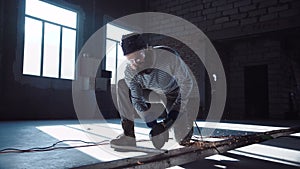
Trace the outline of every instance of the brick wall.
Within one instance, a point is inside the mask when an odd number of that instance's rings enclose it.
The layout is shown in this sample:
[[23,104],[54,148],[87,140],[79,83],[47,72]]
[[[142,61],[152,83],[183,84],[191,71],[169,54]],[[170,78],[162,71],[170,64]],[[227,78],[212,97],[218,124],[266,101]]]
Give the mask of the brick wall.
[[300,11],[299,13],[300,5],[300,1],[296,0],[154,0],[148,1],[148,11],[157,11],[172,14],[186,19],[194,24],[209,35],[211,39],[220,39],[256,33],[278,30],[291,27],[296,27],[300,25],[299,20]]
[[[267,71],[268,95],[268,110],[269,108],[268,117],[271,119],[292,119],[299,118],[300,113],[299,108],[300,103],[299,100],[299,87],[300,83],[299,79],[300,73],[300,60],[297,60],[300,50],[296,47],[296,43],[293,39],[292,42],[287,42],[291,40],[287,37],[275,37],[276,33],[269,35],[264,34],[260,36],[251,37],[232,40],[227,40],[217,43],[216,47],[223,59],[226,74],[228,89],[228,95],[227,106],[225,112],[225,118],[234,118],[243,119],[246,117],[245,84],[245,67],[261,65],[266,65],[268,69]],[[299,33],[295,36],[299,38]],[[294,92],[294,96],[290,95]]]
[[284,58],[287,60],[287,68],[288,66],[291,73],[289,75],[291,83],[290,84],[290,102],[292,103],[290,112],[292,116],[300,116],[300,56],[300,49],[298,44],[298,40],[300,37],[299,35],[297,36],[289,37],[289,38],[285,43],[283,46],[284,52],[284,53],[287,57]]
[[[0,4],[1,4],[0,7],[0,97],[1,95],[0,102],[1,102],[0,105],[2,102],[1,98],[2,100],[3,90],[3,82],[4,84],[3,79],[4,79],[3,66],[3,44],[4,28],[4,1],[1,1]],[[1,112],[1,107],[0,110]]]
[[[296,0],[152,0],[148,2],[148,10],[153,11],[169,13],[183,18],[194,24],[204,32],[215,45],[224,65],[228,84],[228,98],[224,118],[241,119],[245,118],[245,106],[244,69],[246,66],[263,65],[267,65],[268,69],[268,76],[269,118],[274,119],[281,119],[290,117],[291,106],[290,93],[292,89],[293,78],[291,78],[294,70],[291,69],[291,63],[299,67],[300,63],[290,62],[287,51],[284,47],[287,39],[295,35],[299,36],[300,20],[299,22],[300,8],[300,1]],[[183,58],[192,70],[196,70],[198,76],[203,75],[203,71],[199,68],[201,65],[192,54],[184,53]],[[184,29],[172,27],[172,21],[165,21],[164,28],[184,36]],[[202,81],[206,78],[200,77],[197,82]],[[210,84],[206,84],[205,88],[209,89]],[[210,100],[208,95],[205,100]],[[293,50],[298,49],[295,46]],[[209,90],[205,91],[209,94]]]
[[232,44],[230,49],[229,56],[229,69],[227,73],[227,78],[229,86],[228,95],[228,99],[231,104],[229,105],[230,115],[232,117],[244,118],[247,115],[243,112],[246,112],[245,107],[245,99],[244,72],[244,68],[247,66],[263,65],[267,65],[268,69],[268,82],[269,112],[269,117],[276,119],[285,117],[285,113],[289,111],[289,105],[290,73],[289,64],[282,50],[281,46],[281,42],[277,40],[265,39],[249,39],[246,41],[239,41]]

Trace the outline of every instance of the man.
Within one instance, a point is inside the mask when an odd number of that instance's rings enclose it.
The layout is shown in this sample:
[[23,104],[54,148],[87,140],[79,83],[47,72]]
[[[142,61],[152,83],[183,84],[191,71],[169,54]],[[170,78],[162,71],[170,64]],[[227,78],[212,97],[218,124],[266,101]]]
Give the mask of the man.
[[[147,126],[151,128],[150,137],[155,147],[160,149],[169,138],[168,131],[173,126],[176,141],[180,144],[183,144],[189,140],[193,134],[192,123],[186,110],[186,106],[193,87],[193,81],[189,71],[180,57],[173,54],[165,50],[154,49],[148,46],[143,39],[141,34],[134,33],[122,36],[122,50],[129,63],[126,68],[124,73],[126,77],[118,82],[117,91],[118,106],[121,118],[121,122],[124,133],[111,141],[110,143],[112,148],[120,148],[123,146],[136,146],[136,142],[134,130],[134,118],[135,112],[146,122]],[[167,117],[161,122],[156,121],[162,112],[156,112],[150,105],[155,102],[162,102],[166,109]]]

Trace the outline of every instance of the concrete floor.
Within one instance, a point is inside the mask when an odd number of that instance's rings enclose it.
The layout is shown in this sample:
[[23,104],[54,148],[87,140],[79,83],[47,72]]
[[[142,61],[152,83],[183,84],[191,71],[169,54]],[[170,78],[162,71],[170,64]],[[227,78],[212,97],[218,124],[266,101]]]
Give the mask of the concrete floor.
[[[49,151],[18,153],[0,153],[0,169],[16,169],[33,168],[54,169],[71,168],[108,161],[142,155],[147,155],[144,153],[131,152],[123,153],[113,151],[109,146],[108,141],[121,133],[121,127],[118,120],[100,121],[81,121],[71,120],[69,121],[32,121],[0,122],[0,149],[12,148],[21,149],[28,149],[36,147],[45,147],[50,146],[56,142],[62,140],[80,140],[92,142],[97,142],[104,141],[102,146],[94,146],[71,149],[60,149]],[[264,168],[281,169],[300,168],[300,132],[289,137],[285,137],[279,138],[233,150],[223,154],[213,156],[180,166],[170,167],[173,168],[187,168],[191,169],[198,168],[208,169],[227,168],[241,168],[245,169]],[[291,126],[300,125],[299,121],[258,121],[252,122],[241,121],[237,122],[223,122],[218,124],[205,122],[196,122],[201,127],[218,128],[213,131],[213,135],[227,135],[231,134],[236,135],[249,134],[255,132],[260,132],[278,129]],[[137,120],[135,128],[138,140],[148,139],[149,130],[144,124]],[[74,146],[87,145],[81,142],[69,141],[56,145],[59,146]],[[164,148],[169,149],[179,148],[175,141],[169,141]],[[138,143],[139,145],[150,147],[153,145],[148,141]]]

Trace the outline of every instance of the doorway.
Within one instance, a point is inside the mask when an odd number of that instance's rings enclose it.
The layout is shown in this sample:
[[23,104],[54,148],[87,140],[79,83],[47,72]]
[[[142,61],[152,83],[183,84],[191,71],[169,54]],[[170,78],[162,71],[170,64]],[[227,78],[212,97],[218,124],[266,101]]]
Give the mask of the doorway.
[[246,119],[265,119],[269,117],[269,112],[268,83],[268,66],[266,65],[256,65],[254,66],[247,66],[244,68],[244,72],[245,100],[245,115]]

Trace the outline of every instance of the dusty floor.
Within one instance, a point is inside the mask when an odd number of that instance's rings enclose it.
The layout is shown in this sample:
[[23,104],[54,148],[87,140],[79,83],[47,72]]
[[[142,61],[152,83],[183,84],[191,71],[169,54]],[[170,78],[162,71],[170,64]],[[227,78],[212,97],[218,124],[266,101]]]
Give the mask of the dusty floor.
[[[125,153],[116,152],[110,148],[108,141],[121,133],[121,127],[118,120],[100,121],[81,121],[72,120],[68,121],[32,121],[0,122],[0,149],[13,148],[17,149],[44,148],[50,146],[59,141],[64,140],[70,140],[55,145],[56,150],[46,151],[50,149],[38,149],[43,151],[19,153],[12,150],[10,153],[3,153],[4,151],[0,154],[0,169],[14,169],[35,168],[52,169],[71,168],[76,167],[124,158],[134,157],[142,155],[146,155],[146,153],[129,152]],[[300,146],[299,141],[300,137],[300,133],[287,137],[279,138],[233,150],[220,155],[216,155],[187,164],[180,166],[176,166],[171,168],[206,168],[210,169],[223,168],[252,168],[270,168],[275,169],[300,168]],[[300,124],[298,121],[258,121],[252,122],[248,121],[213,123],[198,121],[199,128],[217,128],[210,134],[217,135],[239,135],[248,134],[254,132],[261,132],[283,128]],[[149,131],[151,131],[137,119],[135,128],[138,140],[147,140]],[[81,141],[102,143],[98,146],[92,146],[68,149],[59,149],[59,147],[81,146],[90,145],[89,143],[79,142]],[[164,149],[171,149],[178,148],[177,144],[171,140],[165,145]],[[143,146],[152,147],[151,141],[144,141],[137,144]],[[193,134],[198,134],[196,129]]]

